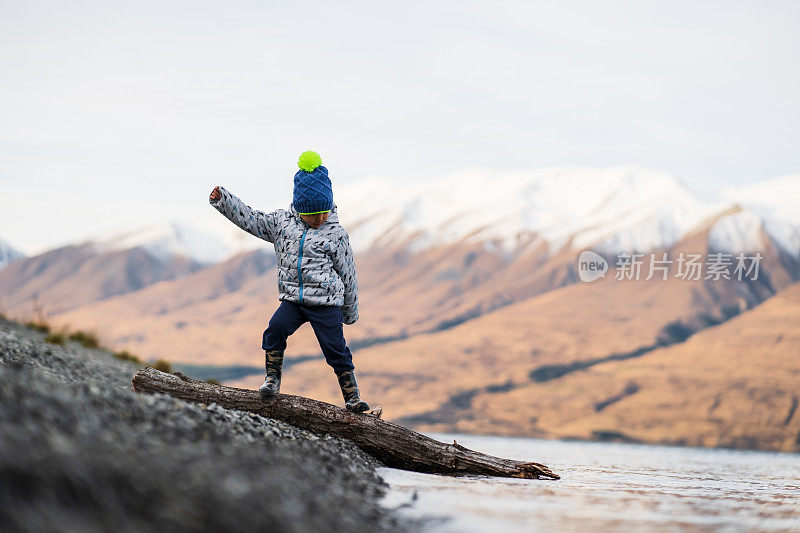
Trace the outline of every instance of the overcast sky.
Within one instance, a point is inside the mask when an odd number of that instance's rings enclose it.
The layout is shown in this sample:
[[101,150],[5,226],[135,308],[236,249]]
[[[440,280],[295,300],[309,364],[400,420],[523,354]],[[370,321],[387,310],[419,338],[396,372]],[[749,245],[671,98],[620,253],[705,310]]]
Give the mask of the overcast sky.
[[649,2],[381,2],[155,1],[44,2],[0,0],[0,237],[30,252],[115,228],[168,219],[200,220],[210,215],[206,199],[212,185],[224,184],[265,210],[288,206],[298,153],[306,149],[318,150],[336,185],[376,175],[409,181],[425,180],[459,168],[527,169],[555,165],[614,165],[632,163],[671,173],[702,193],[800,171],[800,1]]

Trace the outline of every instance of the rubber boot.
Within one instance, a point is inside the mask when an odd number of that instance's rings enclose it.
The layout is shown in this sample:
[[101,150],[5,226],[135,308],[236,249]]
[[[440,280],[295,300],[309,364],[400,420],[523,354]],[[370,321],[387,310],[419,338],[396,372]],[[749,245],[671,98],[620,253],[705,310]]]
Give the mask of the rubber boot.
[[261,385],[258,391],[262,399],[273,397],[279,393],[281,378],[284,353],[282,350],[276,350],[274,351],[265,351],[265,356],[266,376],[264,384]]
[[345,403],[346,409],[352,412],[360,413],[369,410],[369,405],[359,397],[359,391],[354,371],[351,370],[340,373],[336,373]]

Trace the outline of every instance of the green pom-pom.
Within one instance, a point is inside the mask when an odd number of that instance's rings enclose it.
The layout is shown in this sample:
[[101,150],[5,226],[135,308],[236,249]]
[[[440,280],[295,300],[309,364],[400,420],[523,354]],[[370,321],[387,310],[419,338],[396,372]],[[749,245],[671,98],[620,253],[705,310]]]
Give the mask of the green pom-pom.
[[301,154],[299,158],[298,163],[299,168],[307,172],[312,172],[323,163],[319,154],[313,151],[306,151]]

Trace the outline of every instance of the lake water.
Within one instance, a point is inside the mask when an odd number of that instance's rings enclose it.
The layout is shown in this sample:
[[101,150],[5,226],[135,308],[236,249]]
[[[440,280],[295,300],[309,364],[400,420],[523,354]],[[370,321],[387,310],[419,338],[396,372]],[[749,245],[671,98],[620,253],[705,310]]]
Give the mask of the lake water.
[[431,434],[433,438],[452,443],[454,438],[463,446],[494,455],[544,463],[563,478],[557,481],[429,475],[384,468],[379,471],[391,488],[383,504],[400,510],[405,516],[434,518],[426,526],[429,532],[585,531],[597,528],[623,531],[800,531],[800,455],[759,452],[667,447],[629,444],[549,441],[516,438]]

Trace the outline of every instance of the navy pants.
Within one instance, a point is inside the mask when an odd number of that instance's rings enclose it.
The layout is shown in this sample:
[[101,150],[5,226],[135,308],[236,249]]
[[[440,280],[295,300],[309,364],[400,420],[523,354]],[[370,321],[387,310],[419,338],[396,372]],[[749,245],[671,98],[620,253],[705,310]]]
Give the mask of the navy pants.
[[306,321],[310,322],[325,357],[327,363],[338,373],[354,369],[351,352],[347,346],[343,333],[343,315],[341,309],[335,306],[309,306],[284,300],[271,318],[267,328],[264,332],[262,346],[263,350],[285,350],[287,345],[287,338],[297,330]]

